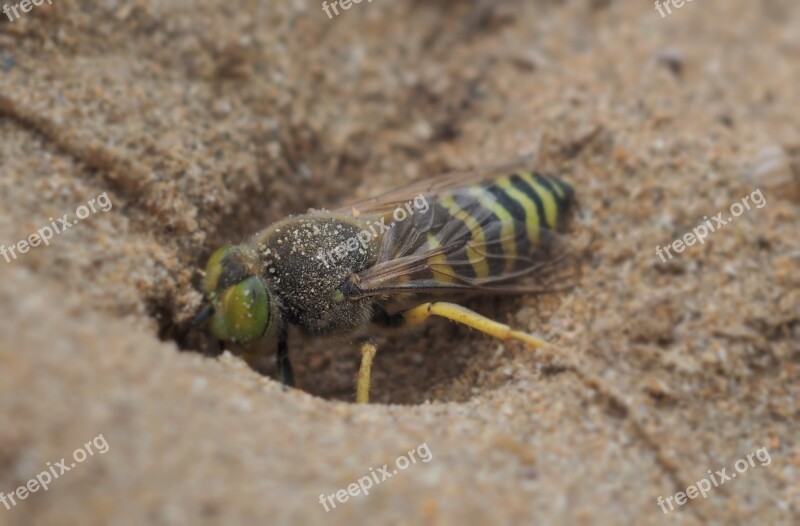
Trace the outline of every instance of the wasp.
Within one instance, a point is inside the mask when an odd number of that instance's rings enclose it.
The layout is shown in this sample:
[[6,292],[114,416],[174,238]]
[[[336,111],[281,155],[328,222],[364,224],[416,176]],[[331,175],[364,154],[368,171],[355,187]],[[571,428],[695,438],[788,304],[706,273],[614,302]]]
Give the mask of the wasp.
[[561,232],[575,199],[573,188],[558,177],[520,168],[453,173],[416,184],[337,210],[314,210],[286,218],[257,233],[239,245],[226,245],[215,251],[206,264],[203,288],[208,303],[192,322],[196,325],[207,324],[213,336],[253,354],[275,349],[280,381],[293,387],[294,378],[288,351],[288,327],[295,324],[305,333],[318,338],[347,338],[360,344],[361,362],[356,383],[356,402],[368,403],[371,369],[378,349],[367,333],[371,323],[395,328],[416,325],[433,316],[446,318],[502,340],[517,340],[535,348],[548,346],[546,341],[475,313],[452,300],[475,294],[519,294],[546,290],[568,253]]

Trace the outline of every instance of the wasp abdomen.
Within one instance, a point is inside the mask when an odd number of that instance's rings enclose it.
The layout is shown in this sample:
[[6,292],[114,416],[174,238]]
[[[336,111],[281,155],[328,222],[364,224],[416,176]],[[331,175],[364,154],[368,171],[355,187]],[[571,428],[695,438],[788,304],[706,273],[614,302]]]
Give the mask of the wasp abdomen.
[[448,226],[437,231],[433,228],[425,240],[428,248],[448,247],[452,248],[429,258],[434,278],[447,283],[455,283],[460,275],[469,278],[484,278],[510,271],[528,256],[545,245],[550,232],[559,230],[564,223],[574,198],[574,192],[571,186],[555,177],[534,172],[520,172],[501,177],[490,183],[473,185],[451,191],[437,202],[434,223]]

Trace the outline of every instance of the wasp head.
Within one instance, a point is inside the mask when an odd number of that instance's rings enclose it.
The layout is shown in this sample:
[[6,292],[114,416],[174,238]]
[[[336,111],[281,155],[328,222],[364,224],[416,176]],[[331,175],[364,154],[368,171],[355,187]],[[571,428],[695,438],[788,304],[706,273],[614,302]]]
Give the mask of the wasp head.
[[220,340],[243,344],[258,340],[266,333],[271,320],[271,300],[264,281],[252,271],[246,255],[239,246],[226,245],[216,251],[207,262],[204,284],[204,292],[210,304],[195,319],[193,323],[199,325],[210,319],[209,325],[212,334]]

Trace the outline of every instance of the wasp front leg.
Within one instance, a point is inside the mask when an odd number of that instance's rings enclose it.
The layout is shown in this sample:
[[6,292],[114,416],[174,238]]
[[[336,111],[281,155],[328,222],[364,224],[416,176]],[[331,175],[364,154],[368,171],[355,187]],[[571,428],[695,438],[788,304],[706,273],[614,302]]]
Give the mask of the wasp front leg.
[[373,362],[377,352],[377,348],[373,342],[369,340],[363,340],[361,343],[361,353],[362,357],[357,379],[356,403],[369,403],[369,396],[371,376],[371,370]]
[[293,370],[288,353],[288,339],[286,334],[284,331],[279,340],[276,355],[276,361],[280,380],[282,384],[290,387],[294,387],[295,383]]

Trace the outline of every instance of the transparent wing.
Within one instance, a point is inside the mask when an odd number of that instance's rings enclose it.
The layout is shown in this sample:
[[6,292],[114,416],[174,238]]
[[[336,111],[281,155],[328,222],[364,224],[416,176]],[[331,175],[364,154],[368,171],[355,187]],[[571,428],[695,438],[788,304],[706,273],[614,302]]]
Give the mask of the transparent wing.
[[487,170],[454,173],[435,180],[418,183],[337,211],[358,217],[367,224],[383,224],[376,264],[354,276],[345,287],[347,296],[351,298],[396,293],[435,293],[461,292],[514,294],[537,292],[549,292],[572,283],[577,271],[575,252],[564,236],[549,228],[531,226],[524,217],[514,216],[491,201],[497,197],[486,190],[499,178],[524,169],[524,165],[517,163]]
[[334,213],[358,217],[363,214],[370,215],[383,215],[391,212],[419,195],[430,196],[434,199],[438,196],[444,195],[455,189],[483,182],[489,182],[503,176],[519,171],[529,170],[533,164],[532,156],[512,162],[470,170],[462,170],[449,172],[430,179],[419,181],[375,197],[362,200],[332,211]]

